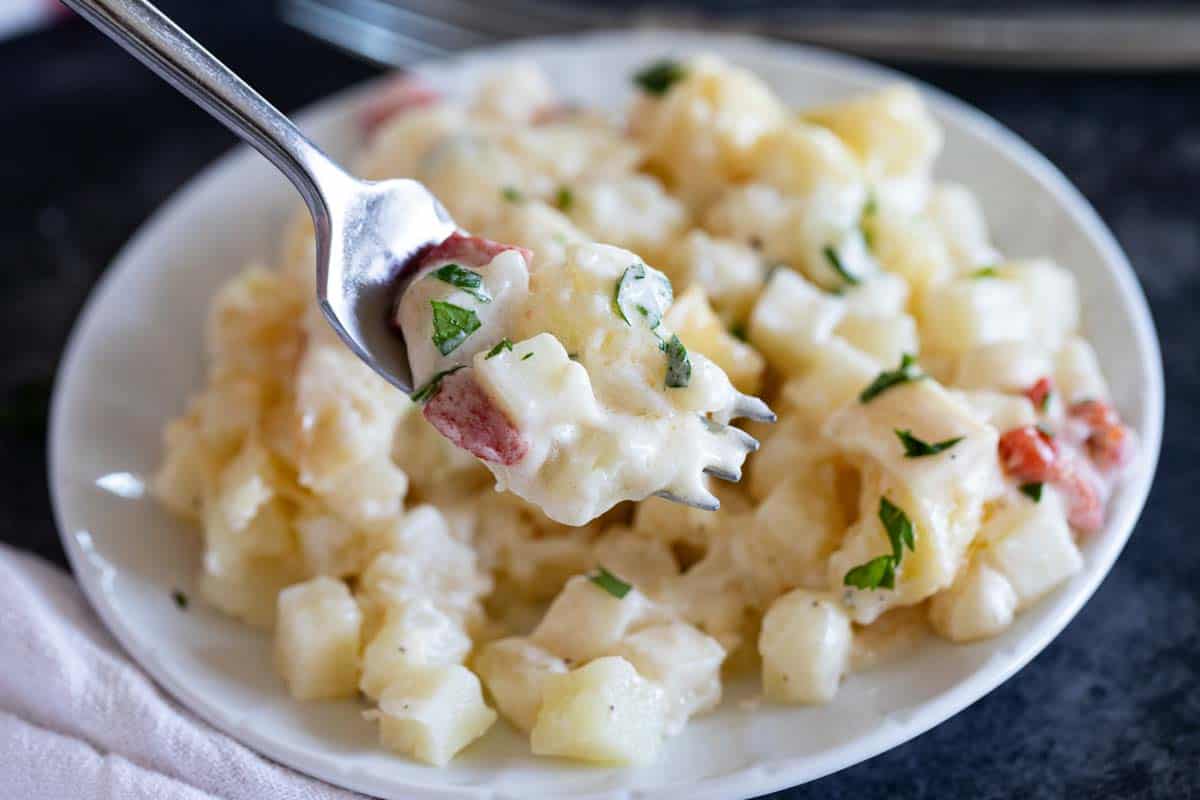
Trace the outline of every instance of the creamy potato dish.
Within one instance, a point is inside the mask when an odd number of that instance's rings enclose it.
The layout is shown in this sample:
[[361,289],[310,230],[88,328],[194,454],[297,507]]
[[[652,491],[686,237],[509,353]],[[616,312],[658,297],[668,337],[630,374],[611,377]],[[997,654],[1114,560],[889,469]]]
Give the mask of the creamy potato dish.
[[[1108,494],[1135,453],[1134,436],[1114,412],[1096,353],[1079,333],[1080,304],[1072,273],[1047,259],[1007,259],[990,240],[980,206],[967,188],[933,179],[942,134],[916,90],[899,85],[813,109],[787,109],[755,75],[712,58],[653,64],[633,77],[634,102],[624,119],[562,103],[535,66],[517,63],[485,80],[468,106],[451,103],[412,83],[393,84],[367,110],[362,175],[421,179],[445,204],[464,231],[422,256],[416,280],[397,308],[420,389],[411,399],[394,390],[343,347],[315,306],[313,237],[307,218],[290,226],[274,266],[251,265],[214,299],[207,336],[208,384],[169,426],[155,494],[203,535],[202,595],[220,611],[272,632],[279,675],[298,700],[364,697],[386,748],[442,766],[503,719],[528,736],[533,754],[611,764],[646,763],[693,717],[718,706],[726,682],[750,675],[767,703],[829,703],[842,682],[935,636],[963,643],[993,636],[1082,567],[1080,540],[1102,525]],[[764,446],[746,461],[742,483],[711,483],[701,469],[714,463],[735,477],[743,465],[730,419],[744,394],[762,396],[780,415],[777,425],[745,424]],[[662,489],[721,501],[712,512],[643,496]]]

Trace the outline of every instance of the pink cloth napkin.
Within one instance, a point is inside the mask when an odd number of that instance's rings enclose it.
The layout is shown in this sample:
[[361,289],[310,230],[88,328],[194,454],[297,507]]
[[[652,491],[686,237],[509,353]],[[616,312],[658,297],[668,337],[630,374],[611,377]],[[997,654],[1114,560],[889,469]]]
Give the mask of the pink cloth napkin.
[[0,545],[0,800],[306,800],[351,800],[362,797],[316,781],[262,758],[182,709],[133,664],[102,626],[70,575],[35,557]]

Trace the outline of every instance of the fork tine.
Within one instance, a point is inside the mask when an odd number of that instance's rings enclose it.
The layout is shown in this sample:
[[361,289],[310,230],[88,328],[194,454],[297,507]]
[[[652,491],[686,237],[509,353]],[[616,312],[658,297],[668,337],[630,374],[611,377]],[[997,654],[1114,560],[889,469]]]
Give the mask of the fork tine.
[[728,469],[721,465],[711,465],[704,468],[705,473],[721,480],[733,483],[739,482],[741,478],[740,470],[736,471]]
[[777,418],[774,412],[760,398],[739,392],[733,408],[732,418],[746,418],[761,422],[775,422]]
[[684,497],[676,494],[668,490],[662,490],[655,493],[656,496],[669,501],[678,503],[702,510],[707,511],[715,511],[719,509],[720,503],[716,497],[710,494],[705,497],[700,496],[692,497]]

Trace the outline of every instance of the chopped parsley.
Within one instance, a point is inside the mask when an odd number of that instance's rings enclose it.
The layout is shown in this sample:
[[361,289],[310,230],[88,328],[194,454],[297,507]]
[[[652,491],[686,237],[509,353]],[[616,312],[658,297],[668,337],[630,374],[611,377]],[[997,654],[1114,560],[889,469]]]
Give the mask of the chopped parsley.
[[980,268],[970,273],[970,277],[974,279],[989,278],[994,278],[999,277],[997,269],[991,265],[986,267]]
[[501,195],[503,199],[511,203],[520,203],[524,201],[524,196],[520,190],[512,186],[504,186],[501,191]]
[[560,186],[555,195],[555,206],[560,210],[565,212],[569,211],[572,206],[574,201],[573,194],[570,188],[566,186]]
[[895,564],[892,555],[884,555],[873,559],[848,571],[844,577],[844,584],[863,590],[880,588],[893,589],[895,577]]
[[531,351],[523,356],[520,361],[525,361],[530,359],[534,356],[534,352]]
[[686,71],[683,65],[676,61],[669,59],[663,59],[653,63],[636,73],[633,78],[634,83],[647,93],[658,96],[665,94],[674,84],[686,76]]
[[730,334],[735,338],[743,342],[748,341],[748,337],[746,324],[741,322],[733,324],[730,328]]
[[187,610],[189,603],[189,597],[180,590],[174,590],[172,593],[172,598],[176,606],[181,610]]
[[911,430],[894,429],[895,433],[905,448],[905,458],[914,458],[935,455],[949,449],[961,441],[964,437],[958,437],[934,443],[925,442],[912,434]]
[[1023,483],[1019,488],[1020,491],[1036,503],[1040,503],[1044,486],[1042,482]]
[[452,368],[438,372],[424,385],[411,395],[411,400],[418,403],[430,399],[440,388],[443,379],[447,376],[465,367],[465,365],[459,365]]
[[868,250],[874,250],[874,236],[869,226],[869,218],[873,217],[877,212],[877,202],[874,193],[870,193],[861,213],[858,226],[865,244]]
[[846,283],[857,286],[860,282],[859,278],[848,271],[845,267],[840,257],[834,247],[826,245],[823,250],[823,254],[830,265]]
[[490,350],[485,357],[485,360],[490,359],[505,351],[512,351],[513,347],[513,343],[506,336]]
[[596,572],[587,577],[590,581],[617,599],[623,599],[632,588],[632,585],[624,581],[612,573],[603,566],[599,566]]
[[901,563],[905,546],[910,551],[915,551],[915,532],[911,521],[905,512],[885,497],[880,497],[878,515],[887,535],[892,548],[892,553],[879,556],[849,570],[844,577],[844,584],[860,589],[894,588],[895,570]]
[[668,388],[685,388],[689,385],[692,371],[692,366],[686,348],[677,335],[673,335],[669,341],[660,342],[660,348],[666,355],[668,360],[665,383]]
[[1049,410],[1053,393],[1054,392],[1048,389],[1043,396],[1040,405],[1041,412],[1045,413]]
[[462,290],[484,303],[490,303],[492,298],[483,284],[482,275],[474,270],[467,269],[455,263],[450,263],[430,273],[431,276]]
[[433,311],[433,331],[432,340],[441,355],[447,355],[459,347],[463,341],[482,326],[474,310],[465,308],[444,301],[430,300]]
[[670,281],[660,272],[638,262],[628,267],[617,282],[614,291],[613,300],[615,311],[626,324],[632,325],[631,318],[635,312],[646,320],[648,326],[652,331],[660,325],[663,315],[673,300],[673,291]]
[[866,403],[894,386],[923,379],[927,377],[916,364],[915,358],[910,354],[904,353],[897,369],[880,373],[871,384],[860,393],[859,397],[860,403]]

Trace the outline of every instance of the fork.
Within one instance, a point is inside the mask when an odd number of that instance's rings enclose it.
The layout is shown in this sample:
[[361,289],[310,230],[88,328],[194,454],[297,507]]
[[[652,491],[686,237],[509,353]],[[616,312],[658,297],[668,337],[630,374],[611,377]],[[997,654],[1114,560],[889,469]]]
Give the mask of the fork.
[[[444,207],[421,183],[406,178],[368,183],[350,175],[309,139],[286,117],[146,0],[63,0],[67,4],[262,153],[289,178],[303,198],[314,221],[318,301],[323,314],[348,347],[381,376],[408,395],[413,392],[413,378],[404,339],[389,322],[389,311],[412,279],[414,271],[402,269],[419,251],[443,241],[458,228]],[[735,415],[770,421],[775,417],[761,400],[740,393],[733,408]],[[757,440],[734,426],[722,425],[711,431],[745,454],[757,449]],[[661,491],[660,497],[711,510],[717,506],[712,494],[682,497]],[[706,473],[728,480],[739,480],[741,470],[721,463],[706,466]]]

